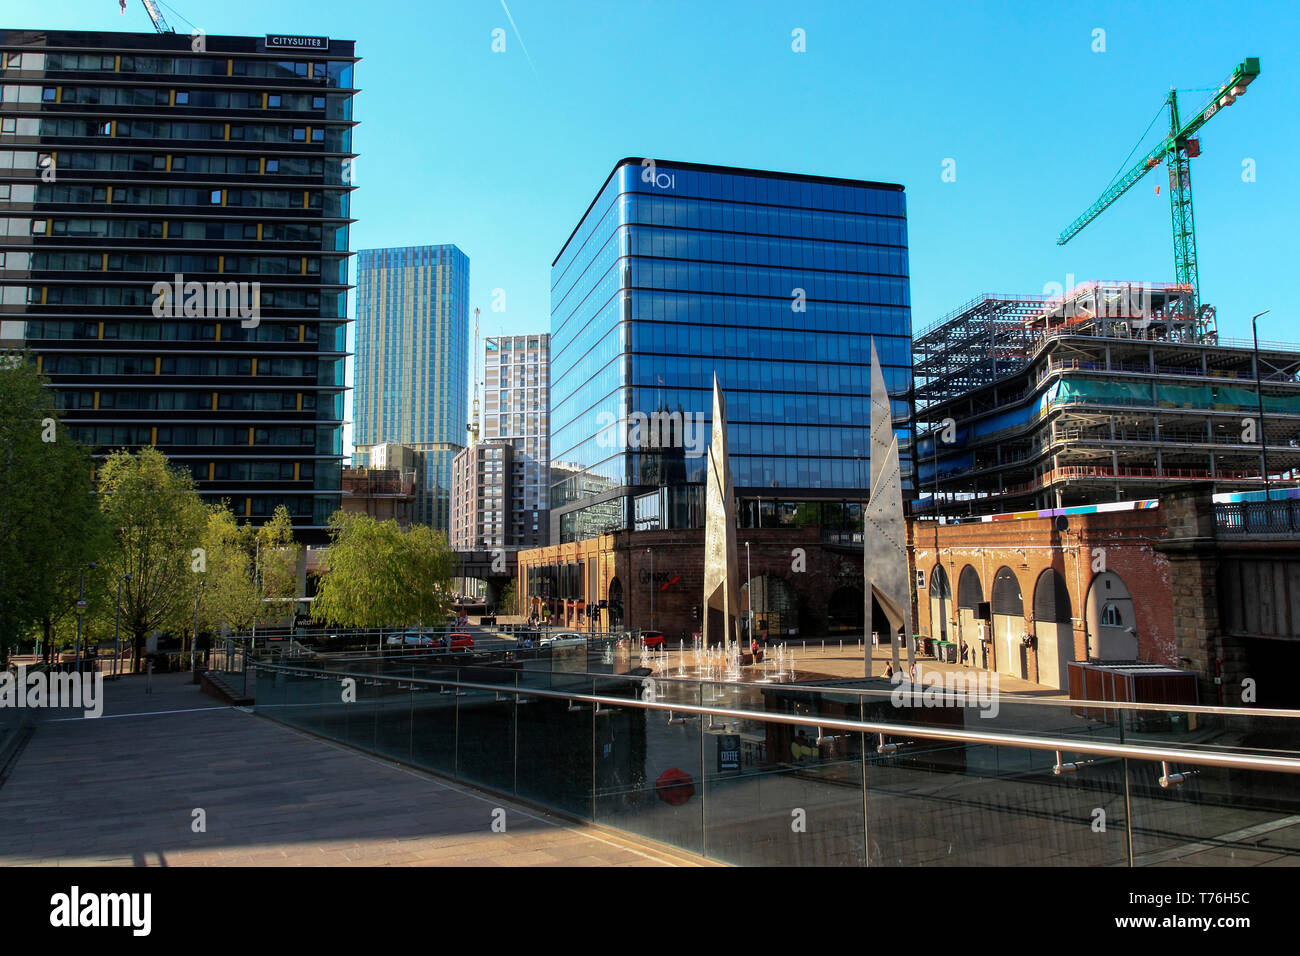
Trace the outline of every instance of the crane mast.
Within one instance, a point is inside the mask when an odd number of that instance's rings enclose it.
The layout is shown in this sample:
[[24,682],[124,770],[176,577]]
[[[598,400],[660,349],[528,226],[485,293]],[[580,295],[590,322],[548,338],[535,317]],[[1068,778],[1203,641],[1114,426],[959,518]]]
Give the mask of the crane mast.
[[474,342],[474,374],[472,408],[472,421],[467,426],[467,431],[470,436],[470,447],[478,443],[480,435],[480,369],[481,355],[479,345],[480,340],[479,327],[479,309],[475,307]]
[[1201,336],[1211,331],[1213,308],[1201,304],[1189,160],[1199,155],[1200,147],[1196,134],[1209,119],[1226,106],[1232,105],[1260,73],[1259,57],[1250,57],[1242,61],[1208,101],[1184,124],[1180,117],[1176,90],[1170,90],[1165,102],[1169,115],[1169,133],[1159,144],[1115,181],[1099,198],[1060,234],[1056,245],[1064,245],[1108,208],[1152,169],[1163,161],[1168,167],[1176,282],[1190,289],[1195,322]]

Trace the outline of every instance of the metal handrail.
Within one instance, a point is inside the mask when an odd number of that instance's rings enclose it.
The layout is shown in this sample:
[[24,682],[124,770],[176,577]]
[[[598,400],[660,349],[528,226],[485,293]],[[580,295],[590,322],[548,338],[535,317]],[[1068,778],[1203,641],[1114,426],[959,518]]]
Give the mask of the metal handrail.
[[[998,696],[1000,701],[1033,707],[1068,709],[1088,708],[1138,712],[1161,712],[1249,718],[1270,717],[1300,720],[1300,710],[1294,709],[1251,707],[1238,707],[1192,704],[1174,704],[1068,698],[1023,697],[1018,695]],[[802,683],[764,686],[789,686],[803,691],[855,695],[870,699],[888,698],[893,692],[868,688]],[[415,662],[427,661],[436,655],[413,655],[404,658],[394,655],[351,658],[345,657],[321,658],[326,661],[347,662],[377,661],[391,663],[400,660]],[[599,673],[565,671],[566,676],[596,678],[638,680],[637,676]],[[692,683],[693,679],[667,674],[660,676],[651,675],[656,681]],[[369,673],[364,675],[368,679],[382,677],[409,682],[411,678],[395,675],[380,675]],[[721,687],[749,686],[744,682],[712,681]],[[975,677],[978,671],[961,671],[968,677]],[[363,676],[330,670],[329,674],[342,673],[346,676]],[[523,671],[527,673],[556,673],[552,671]],[[432,683],[451,683],[434,679]],[[916,685],[922,688],[926,686],[922,681]],[[283,668],[288,665],[267,665]]]
[[[905,725],[816,716],[747,711],[674,702],[667,703],[570,691],[554,691],[511,684],[488,684],[448,679],[402,678],[371,674],[321,671],[255,663],[255,668],[314,676],[324,674],[334,678],[342,677],[443,688],[447,686],[498,693],[511,690],[516,696],[541,697],[678,713],[685,713],[844,730],[851,732],[917,737],[962,743],[971,743],[1056,752],[1082,753],[1118,758],[1185,763],[1203,766],[1300,774],[1300,758],[1281,758],[1186,750],[1174,748],[1095,743],[1074,739],[936,729],[925,725]],[[595,675],[616,679],[619,675]]]

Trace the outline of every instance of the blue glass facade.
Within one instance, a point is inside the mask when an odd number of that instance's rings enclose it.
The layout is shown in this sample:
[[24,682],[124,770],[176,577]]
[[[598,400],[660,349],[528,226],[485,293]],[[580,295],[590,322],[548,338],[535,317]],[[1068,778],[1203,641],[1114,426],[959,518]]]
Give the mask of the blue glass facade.
[[409,445],[420,455],[422,494],[417,498],[416,521],[441,529],[448,530],[453,458],[464,445],[468,415],[469,324],[468,320],[469,258],[453,244],[364,250],[358,253],[356,346],[354,406],[354,464],[369,465],[369,448],[380,443]]
[[580,539],[608,528],[697,526],[704,456],[628,440],[628,423],[637,415],[680,412],[707,427],[715,372],[727,400],[731,462],[738,498],[860,500],[868,483],[870,346],[873,335],[894,404],[904,472],[911,478],[911,333],[904,193],[899,186],[663,162],[653,167],[631,158],[618,165],[553,264],[551,433],[553,533],[561,540]]

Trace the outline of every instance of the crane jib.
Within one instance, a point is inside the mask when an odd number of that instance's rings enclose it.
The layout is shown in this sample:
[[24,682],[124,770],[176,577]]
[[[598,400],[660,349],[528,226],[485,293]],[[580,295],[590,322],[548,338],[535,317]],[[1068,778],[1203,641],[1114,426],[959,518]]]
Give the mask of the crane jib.
[[1176,272],[1179,282],[1189,284],[1193,289],[1199,307],[1199,291],[1190,179],[1189,160],[1200,153],[1192,138],[1211,117],[1236,101],[1260,73],[1259,57],[1249,57],[1236,67],[1229,79],[1213,94],[1208,102],[1185,124],[1180,123],[1176,92],[1171,90],[1166,100],[1170,116],[1170,131],[1160,144],[1127,171],[1058,236],[1057,245],[1064,245],[1116,201],[1161,161],[1168,163],[1171,171],[1170,198],[1173,211],[1173,233]]

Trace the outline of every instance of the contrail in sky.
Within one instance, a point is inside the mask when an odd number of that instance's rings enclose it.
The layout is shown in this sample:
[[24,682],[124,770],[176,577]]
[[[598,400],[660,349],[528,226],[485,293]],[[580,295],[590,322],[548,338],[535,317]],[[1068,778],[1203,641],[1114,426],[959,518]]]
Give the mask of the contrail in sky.
[[538,73],[529,54],[511,14],[504,0],[501,0],[501,4],[514,31],[527,60],[534,73]]

